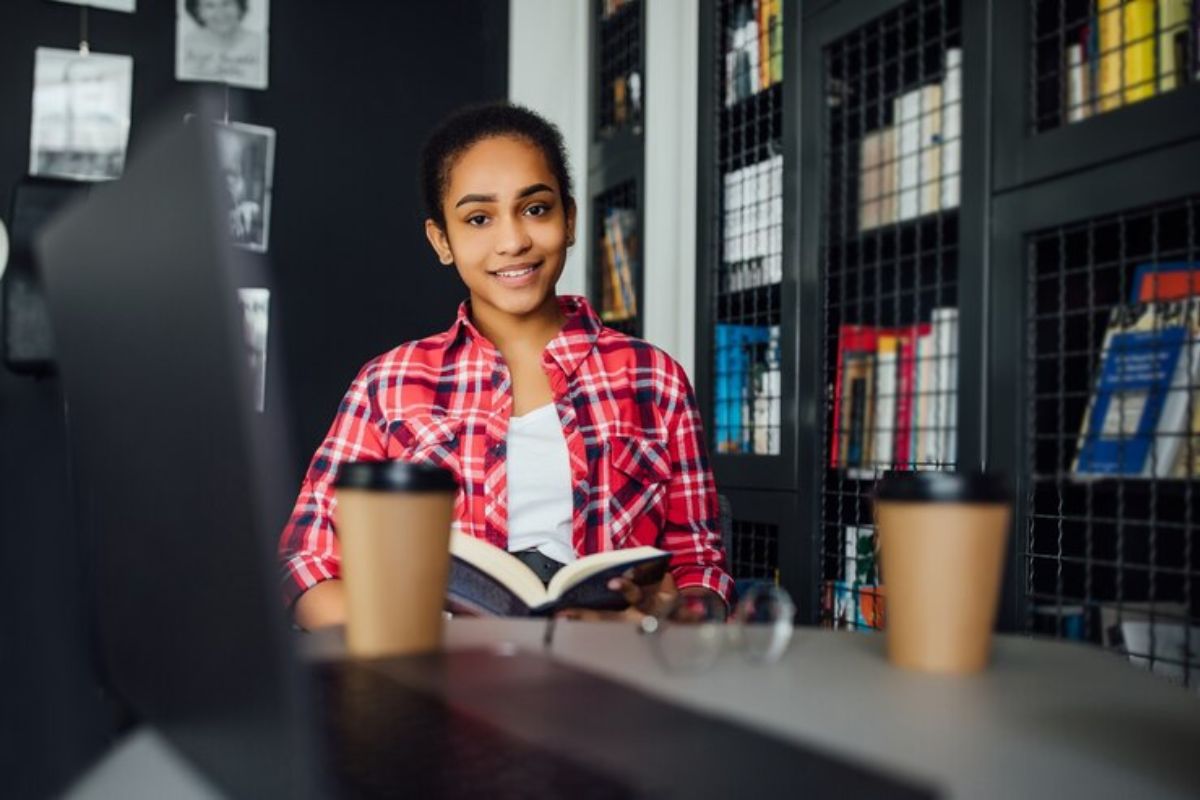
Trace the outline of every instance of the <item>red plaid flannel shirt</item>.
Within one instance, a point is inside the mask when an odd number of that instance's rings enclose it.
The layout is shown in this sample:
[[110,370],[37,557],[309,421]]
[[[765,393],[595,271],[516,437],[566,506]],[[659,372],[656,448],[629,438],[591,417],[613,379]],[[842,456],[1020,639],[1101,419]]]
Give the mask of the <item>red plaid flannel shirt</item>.
[[[605,327],[583,297],[559,297],[567,322],[542,355],[568,448],[574,500],[573,544],[578,555],[651,543],[672,553],[670,568],[678,587],[704,586],[729,599],[733,581],[724,570],[717,498],[694,394],[683,369],[660,349]],[[279,545],[284,597],[289,605],[315,583],[339,576],[339,549],[333,526],[334,480],[341,464],[348,461],[397,459],[433,463],[451,469],[460,482],[454,514],[463,531],[507,549],[506,435],[513,402],[510,373],[501,355],[468,319],[469,303],[462,303],[455,323],[445,332],[398,347],[366,364],[346,393],[329,432],[313,458]]]

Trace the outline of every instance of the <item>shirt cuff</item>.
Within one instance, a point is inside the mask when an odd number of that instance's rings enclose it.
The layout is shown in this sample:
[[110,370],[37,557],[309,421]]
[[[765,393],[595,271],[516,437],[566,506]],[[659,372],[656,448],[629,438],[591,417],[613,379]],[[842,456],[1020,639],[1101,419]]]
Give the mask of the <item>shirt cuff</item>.
[[732,608],[732,598],[734,583],[731,577],[723,570],[718,567],[684,566],[673,569],[672,573],[678,589],[693,587],[702,587],[712,591],[722,598],[728,610]]

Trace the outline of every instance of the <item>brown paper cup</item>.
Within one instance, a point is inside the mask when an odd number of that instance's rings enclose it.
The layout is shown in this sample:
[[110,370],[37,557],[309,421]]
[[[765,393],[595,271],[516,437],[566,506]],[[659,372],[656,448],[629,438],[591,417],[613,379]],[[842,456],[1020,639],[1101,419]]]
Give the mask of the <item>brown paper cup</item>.
[[941,673],[970,673],[984,669],[988,663],[1011,518],[1011,499],[1004,479],[982,473],[891,473],[876,487],[875,514],[883,578],[887,589],[887,648],[889,660],[901,667]]
[[342,555],[341,571],[347,598],[347,647],[351,655],[365,657],[427,652],[439,649],[442,641],[443,611],[449,568],[449,538],[456,486],[453,474],[441,468],[397,462],[359,463],[345,464],[337,480],[335,522]]

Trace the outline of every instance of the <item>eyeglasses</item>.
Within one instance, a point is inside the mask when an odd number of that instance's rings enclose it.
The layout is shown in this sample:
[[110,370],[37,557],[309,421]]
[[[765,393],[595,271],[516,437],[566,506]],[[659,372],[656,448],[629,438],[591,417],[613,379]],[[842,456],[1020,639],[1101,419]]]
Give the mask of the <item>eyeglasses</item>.
[[679,595],[652,615],[643,618],[639,623],[641,632],[647,639],[655,657],[665,669],[675,672],[699,672],[711,668],[725,650],[736,650],[752,663],[771,663],[777,661],[786,650],[793,634],[796,608],[789,594],[781,587],[771,584],[759,584],[747,591],[735,606],[733,614],[727,619],[723,602],[714,595]]

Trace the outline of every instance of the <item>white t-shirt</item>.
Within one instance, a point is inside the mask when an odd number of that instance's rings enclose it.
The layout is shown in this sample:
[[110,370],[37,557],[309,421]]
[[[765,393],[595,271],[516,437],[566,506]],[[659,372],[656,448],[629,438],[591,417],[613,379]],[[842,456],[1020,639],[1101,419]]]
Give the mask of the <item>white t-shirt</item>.
[[513,552],[536,548],[544,555],[563,563],[574,561],[576,557],[572,541],[572,489],[568,450],[562,427],[552,402],[521,416],[510,417],[506,443],[506,456],[508,501],[508,551]]

